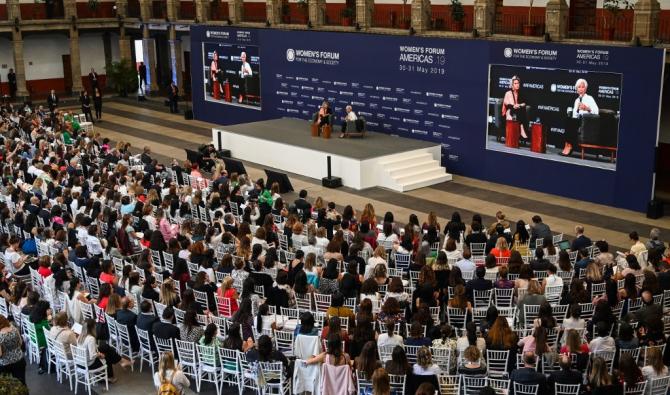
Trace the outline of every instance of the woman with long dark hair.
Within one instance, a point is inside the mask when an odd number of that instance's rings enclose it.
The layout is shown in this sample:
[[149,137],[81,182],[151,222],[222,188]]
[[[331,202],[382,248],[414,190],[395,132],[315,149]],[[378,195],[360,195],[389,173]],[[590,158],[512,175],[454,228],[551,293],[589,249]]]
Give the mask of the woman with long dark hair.
[[78,340],[78,346],[88,349],[88,366],[91,370],[99,368],[103,366],[101,359],[104,359],[107,370],[107,374],[111,383],[117,382],[114,376],[113,365],[119,363],[125,369],[133,364],[129,359],[120,356],[114,348],[103,342],[98,345],[98,341],[96,331],[96,322],[92,319],[87,319],[84,325]]
[[239,324],[241,328],[243,338],[249,340],[253,339],[253,317],[251,301],[248,297],[247,299],[242,299],[238,310],[232,317],[232,322]]

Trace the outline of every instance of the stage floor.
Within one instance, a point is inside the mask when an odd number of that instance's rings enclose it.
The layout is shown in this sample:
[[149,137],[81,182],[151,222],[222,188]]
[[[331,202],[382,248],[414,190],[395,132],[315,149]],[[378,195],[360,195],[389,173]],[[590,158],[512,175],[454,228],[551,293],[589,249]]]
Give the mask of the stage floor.
[[367,132],[364,138],[353,138],[339,139],[339,125],[335,127],[329,140],[322,138],[311,137],[309,121],[291,118],[278,119],[226,126],[219,128],[229,132],[289,145],[296,146],[329,154],[360,160],[372,158],[425,148],[433,147],[439,144],[393,136],[381,133]]

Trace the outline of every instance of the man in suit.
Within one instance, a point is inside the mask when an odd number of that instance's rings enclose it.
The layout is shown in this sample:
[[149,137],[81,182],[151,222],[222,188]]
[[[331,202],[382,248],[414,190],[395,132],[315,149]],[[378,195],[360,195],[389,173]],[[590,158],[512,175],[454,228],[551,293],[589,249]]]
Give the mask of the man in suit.
[[117,315],[116,319],[118,323],[124,325],[128,328],[128,332],[131,344],[133,351],[139,350],[139,343],[136,332],[135,328],[137,324],[137,315],[131,310],[132,306],[132,300],[128,298],[124,298],[122,302],[122,310],[117,311]]
[[178,97],[179,91],[177,85],[173,82],[171,82],[169,89],[168,94],[170,105],[170,112],[173,113],[178,113],[178,101],[179,95]]
[[541,218],[538,214],[532,217],[531,231],[530,246],[535,248],[535,241],[538,239],[552,239],[552,234],[549,226],[543,223]]
[[162,316],[163,320],[154,322],[153,327],[153,334],[156,338],[165,339],[180,339],[180,332],[179,328],[172,323],[174,320],[174,309],[171,307],[166,307],[163,312]]
[[588,247],[592,245],[592,240],[584,235],[584,227],[578,224],[575,228],[576,237],[573,241],[571,245],[571,251],[577,251],[583,248]]
[[535,257],[537,258],[530,262],[530,266],[533,271],[544,271],[548,270],[548,269],[551,264],[548,260],[544,258],[544,249],[541,247],[537,247],[535,250]]
[[90,85],[91,87],[91,91],[95,91],[95,88],[99,88],[98,80],[98,76],[97,71],[96,73],[93,67],[92,67],[90,72],[88,76]]
[[140,314],[137,318],[136,323],[136,327],[140,329],[144,330],[148,332],[152,347],[152,349],[155,349],[155,345],[153,339],[153,325],[158,321],[157,317],[153,314],[151,302],[144,300],[140,305]]
[[138,68],[138,72],[139,78],[140,79],[139,86],[141,91],[141,95],[144,96],[145,95],[146,81],[147,72],[147,68],[144,62],[140,62],[140,64]]
[[[466,295],[471,302],[474,302],[474,291],[484,291],[492,289],[493,285],[491,281],[485,279],[486,270],[485,266],[480,266],[475,269],[475,278],[469,281],[466,285]],[[491,256],[492,260],[496,258]]]
[[57,95],[55,94],[55,90],[52,89],[47,99],[47,102],[51,113],[53,114],[58,106],[59,99]]
[[510,376],[512,383],[517,383],[525,385],[539,385],[537,393],[539,394],[543,394],[547,392],[546,378],[543,374],[536,371],[535,367],[537,360],[536,355],[532,352],[526,352],[523,356],[524,367],[522,368],[513,370]]
[[302,211],[302,222],[306,222],[310,218],[311,212],[311,204],[306,200],[307,196],[307,191],[303,189],[299,193],[299,198],[294,201],[295,208]]
[[473,222],[471,227],[473,232],[465,237],[465,244],[470,248],[472,243],[482,244],[481,243],[486,244],[488,240],[486,236],[482,231],[482,226],[478,221]]
[[586,269],[586,268],[592,261],[589,254],[587,250],[583,248],[578,251],[578,254],[574,268],[575,273],[574,274],[575,277],[579,277],[581,269]]
[[13,69],[11,67],[8,72],[7,76],[9,87],[10,96],[13,100],[16,97],[17,85],[16,75]]
[[553,390],[555,386],[554,384],[569,384],[567,385],[582,384],[582,374],[578,371],[571,368],[571,360],[570,356],[566,354],[562,354],[559,360],[559,364],[560,370],[551,373],[548,379],[549,389]]

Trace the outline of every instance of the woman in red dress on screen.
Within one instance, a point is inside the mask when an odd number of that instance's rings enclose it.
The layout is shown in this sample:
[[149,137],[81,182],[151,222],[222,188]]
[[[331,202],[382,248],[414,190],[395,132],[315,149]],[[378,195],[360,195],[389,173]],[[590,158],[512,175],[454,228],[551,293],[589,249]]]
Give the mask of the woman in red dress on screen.
[[217,51],[213,51],[212,60],[210,68],[210,75],[212,82],[212,90],[213,90],[212,94],[215,100],[220,100],[220,93],[221,89],[220,84],[217,77],[218,71],[218,55]]
[[520,124],[520,134],[523,139],[528,139],[528,136],[526,132],[527,119],[526,112],[526,104],[524,99],[520,93],[520,87],[521,85],[519,77],[513,76],[511,80],[510,89],[504,96],[503,103],[502,113],[507,121],[518,121]]

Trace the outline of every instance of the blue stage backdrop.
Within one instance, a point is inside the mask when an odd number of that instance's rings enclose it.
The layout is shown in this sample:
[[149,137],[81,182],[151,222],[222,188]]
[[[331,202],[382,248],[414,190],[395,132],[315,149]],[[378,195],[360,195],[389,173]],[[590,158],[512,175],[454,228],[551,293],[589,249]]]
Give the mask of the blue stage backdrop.
[[[664,54],[660,49],[424,38],[363,34],[196,26],[191,29],[191,48],[193,111],[197,119],[225,125],[285,117],[310,119],[324,99],[331,101],[338,125],[347,103],[368,120],[369,130],[435,142],[442,145],[442,164],[452,173],[643,212],[652,195],[655,145],[657,141]],[[531,143],[522,141],[518,147],[506,143],[506,118],[511,119],[501,107],[513,75],[520,79],[519,96],[528,107],[522,118],[528,133],[543,136],[547,148],[531,151]],[[211,80],[212,52],[216,47],[227,57],[220,64],[219,82]],[[568,158],[558,155],[571,131],[575,152]],[[576,86],[580,79],[587,81],[585,96],[578,95]],[[248,66],[242,64],[240,53],[246,50]],[[580,111],[571,111],[582,103],[591,105]],[[588,145],[582,158],[579,144]],[[244,68],[249,72],[242,78]]]

